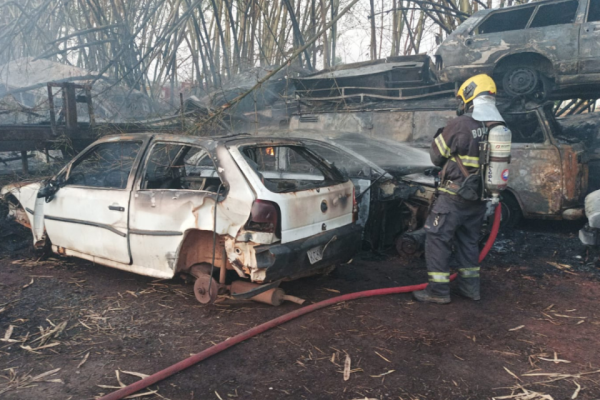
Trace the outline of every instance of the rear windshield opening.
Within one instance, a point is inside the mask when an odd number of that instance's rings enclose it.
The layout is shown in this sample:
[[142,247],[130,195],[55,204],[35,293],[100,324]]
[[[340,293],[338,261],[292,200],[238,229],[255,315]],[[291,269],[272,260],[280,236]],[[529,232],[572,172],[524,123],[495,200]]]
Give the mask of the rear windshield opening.
[[298,146],[252,146],[243,148],[242,152],[249,164],[257,174],[267,189],[276,193],[292,192],[329,186],[340,183],[345,182],[345,178],[335,169],[329,166],[304,147]]

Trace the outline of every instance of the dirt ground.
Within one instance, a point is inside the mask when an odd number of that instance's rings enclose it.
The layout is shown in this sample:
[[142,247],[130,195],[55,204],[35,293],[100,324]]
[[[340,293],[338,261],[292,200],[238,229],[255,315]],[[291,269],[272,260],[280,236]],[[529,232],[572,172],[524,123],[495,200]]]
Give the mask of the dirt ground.
[[[520,397],[530,399],[600,399],[600,270],[577,239],[577,225],[537,222],[502,235],[483,266],[482,301],[472,302],[454,295],[452,304],[445,306],[415,303],[409,294],[370,298],[344,303],[308,315],[249,340],[151,387],[156,393],[141,398],[181,400],[208,399],[488,399],[531,391],[553,397]],[[182,280],[158,281],[75,259],[53,258],[43,260],[28,248],[19,249],[6,233],[0,255],[0,340],[13,325],[11,338],[0,342],[0,399],[92,399],[124,383],[132,383],[140,378],[123,371],[150,374],[260,323],[301,307],[290,302],[278,308],[250,302],[239,302],[224,298],[211,307],[198,304],[193,296],[191,285]],[[425,282],[424,259],[405,260],[391,254],[377,255],[365,252],[327,276],[315,277],[287,283],[283,287],[287,293],[305,298],[308,304],[350,292]],[[342,379],[345,357],[350,356],[352,372],[349,381]],[[38,374],[56,372],[34,379]]]

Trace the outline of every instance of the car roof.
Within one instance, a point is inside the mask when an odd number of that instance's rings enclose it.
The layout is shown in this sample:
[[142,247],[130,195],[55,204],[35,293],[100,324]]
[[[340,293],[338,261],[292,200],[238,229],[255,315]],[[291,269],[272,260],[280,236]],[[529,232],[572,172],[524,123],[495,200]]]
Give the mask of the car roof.
[[212,147],[219,144],[236,145],[248,145],[257,144],[266,145],[271,144],[303,145],[301,141],[297,139],[291,138],[260,136],[254,136],[247,134],[233,134],[218,136],[196,136],[155,132],[142,132],[138,133],[107,135],[98,140],[106,142],[121,140],[151,139],[162,141],[169,141],[201,145]]
[[[491,8],[480,10],[471,15],[468,19],[473,19],[478,20],[492,13],[499,12],[510,11],[516,9],[524,8],[529,7],[535,7],[548,4],[565,2],[570,0],[542,0],[528,3],[520,4],[516,4],[511,6],[499,8]],[[581,0],[575,0],[579,2]]]

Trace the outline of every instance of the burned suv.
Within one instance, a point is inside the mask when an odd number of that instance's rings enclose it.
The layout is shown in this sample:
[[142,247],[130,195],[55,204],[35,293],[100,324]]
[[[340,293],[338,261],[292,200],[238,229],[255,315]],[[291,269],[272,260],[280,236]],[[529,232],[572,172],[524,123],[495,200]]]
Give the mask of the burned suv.
[[446,82],[461,82],[476,74],[484,73],[491,75],[502,90],[510,96],[529,96],[561,98],[568,98],[574,94],[581,96],[583,92],[597,90],[600,85],[600,0],[565,0],[559,1],[540,1],[512,7],[479,11],[465,21],[441,44],[436,53],[436,71],[440,80]]

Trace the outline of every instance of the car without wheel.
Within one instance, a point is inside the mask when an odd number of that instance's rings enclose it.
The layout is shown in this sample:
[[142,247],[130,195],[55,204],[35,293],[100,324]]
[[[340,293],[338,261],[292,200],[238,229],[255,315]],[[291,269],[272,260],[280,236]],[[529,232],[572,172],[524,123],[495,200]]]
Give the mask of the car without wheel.
[[[349,260],[360,246],[361,230],[354,222],[357,213],[352,182],[336,168],[297,140],[238,136],[204,138],[163,134],[137,134],[105,137],[92,144],[70,162],[54,177],[44,182],[8,185],[1,190],[2,196],[9,204],[9,216],[31,229],[35,247],[48,246],[55,253],[87,259],[103,265],[158,278],[171,278],[181,273],[196,279],[195,295],[203,304],[214,301],[219,292],[230,291],[236,298],[250,298],[275,288],[282,281],[322,272],[332,266]],[[227,286],[227,270],[235,271],[244,284],[236,286],[236,280]],[[219,272],[219,282],[213,278]]]

